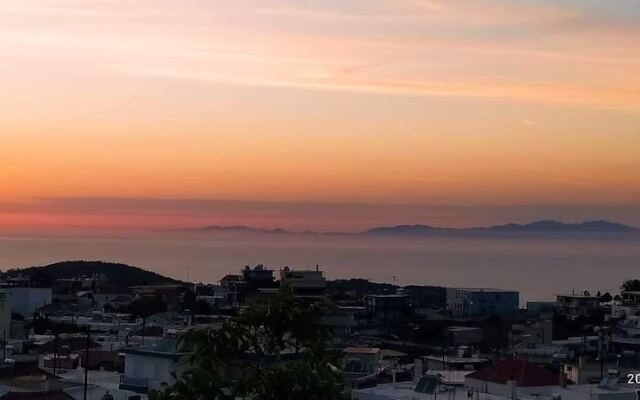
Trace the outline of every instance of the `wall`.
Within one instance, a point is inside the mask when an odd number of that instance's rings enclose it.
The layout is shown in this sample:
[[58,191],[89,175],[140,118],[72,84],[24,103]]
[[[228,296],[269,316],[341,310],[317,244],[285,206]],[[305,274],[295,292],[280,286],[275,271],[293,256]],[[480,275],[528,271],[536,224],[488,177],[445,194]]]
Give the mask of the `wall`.
[[12,287],[4,289],[7,294],[7,300],[10,304],[13,312],[26,316],[32,315],[38,308],[51,303],[52,293],[51,288],[40,288],[18,287]]
[[141,379],[147,379],[149,390],[157,390],[161,388],[161,383],[166,382],[169,386],[176,382],[172,374],[177,368],[177,362],[172,359],[161,357],[157,357],[128,353],[125,357],[125,375],[130,378]]

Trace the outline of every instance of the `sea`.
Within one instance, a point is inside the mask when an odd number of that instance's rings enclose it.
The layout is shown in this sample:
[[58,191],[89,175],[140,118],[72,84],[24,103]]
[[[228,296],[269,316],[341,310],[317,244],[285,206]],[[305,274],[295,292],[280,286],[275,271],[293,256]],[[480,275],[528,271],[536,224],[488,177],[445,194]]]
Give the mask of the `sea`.
[[523,305],[528,301],[553,300],[556,294],[588,291],[592,293],[617,292],[624,280],[640,278],[640,237],[598,236],[567,237],[563,235],[500,237],[379,237],[341,235],[230,233],[209,234],[159,234],[101,237],[0,237],[0,269],[43,265],[66,260],[100,260],[125,263],[186,281],[214,283],[227,274],[237,273],[246,265],[264,264],[277,270],[286,266],[302,269],[322,269],[328,279],[359,278],[402,285],[431,285],[461,287],[488,287],[518,290]]

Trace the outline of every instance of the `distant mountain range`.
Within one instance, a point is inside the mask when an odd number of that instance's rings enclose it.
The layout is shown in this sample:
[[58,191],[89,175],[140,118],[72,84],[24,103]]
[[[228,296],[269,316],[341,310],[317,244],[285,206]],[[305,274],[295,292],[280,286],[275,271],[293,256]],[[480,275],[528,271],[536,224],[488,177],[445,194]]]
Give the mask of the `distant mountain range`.
[[526,224],[517,224],[513,223],[486,227],[456,228],[450,228],[434,227],[427,225],[399,225],[387,227],[375,227],[362,233],[372,235],[424,235],[442,233],[468,233],[472,234],[493,233],[515,233],[519,232],[538,233],[625,233],[640,232],[640,229],[622,224],[605,221],[588,221],[581,223],[566,223],[550,220],[544,220]]
[[204,227],[188,228],[182,230],[187,231],[191,231],[214,232],[226,232],[249,233],[295,233],[293,232],[278,228],[274,229],[265,229],[246,226],[241,226],[239,225],[229,226],[209,225]]
[[248,233],[291,234],[295,233],[310,234],[333,235],[407,236],[449,235],[464,234],[469,235],[535,233],[541,234],[548,233],[590,233],[595,234],[600,233],[604,234],[619,233],[640,233],[640,229],[618,223],[601,220],[578,223],[565,223],[552,220],[543,220],[527,224],[519,224],[513,223],[483,227],[458,228],[440,227],[419,224],[411,225],[400,225],[376,227],[361,232],[345,233],[321,232],[297,232],[280,229],[265,229],[246,226],[220,226],[216,225],[184,229],[184,231],[199,232],[225,232]]

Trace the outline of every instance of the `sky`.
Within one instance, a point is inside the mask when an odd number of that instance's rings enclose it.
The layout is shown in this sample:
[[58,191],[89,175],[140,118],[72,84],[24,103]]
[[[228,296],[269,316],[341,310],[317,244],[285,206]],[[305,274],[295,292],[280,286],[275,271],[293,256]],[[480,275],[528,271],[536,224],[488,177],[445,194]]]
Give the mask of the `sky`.
[[239,224],[300,229],[351,230],[383,223],[426,223],[459,226],[552,218],[569,221],[606,218],[640,226],[640,4],[635,0],[349,0],[236,0],[1,0],[0,13],[0,233],[46,230],[177,227],[216,224]]

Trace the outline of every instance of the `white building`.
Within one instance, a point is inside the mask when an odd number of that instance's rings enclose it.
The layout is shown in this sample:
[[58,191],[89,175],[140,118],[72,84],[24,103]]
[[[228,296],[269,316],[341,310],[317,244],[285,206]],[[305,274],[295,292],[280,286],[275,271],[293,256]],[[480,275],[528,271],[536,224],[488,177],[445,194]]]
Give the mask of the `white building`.
[[7,302],[11,305],[11,311],[26,316],[30,316],[38,309],[46,305],[51,304],[52,296],[52,288],[18,287],[9,287],[2,290],[6,293]]
[[326,287],[326,281],[322,271],[318,270],[317,265],[315,270],[294,270],[287,267],[280,271],[280,282],[289,285],[293,288],[295,294],[304,295],[322,295]]
[[151,390],[159,390],[172,385],[176,382],[176,376],[179,377],[181,370],[180,360],[185,354],[176,350],[176,340],[170,339],[165,339],[156,346],[133,347],[121,349],[121,352],[125,354],[125,373],[121,375],[119,387],[120,389],[133,391],[139,393],[146,393]]

